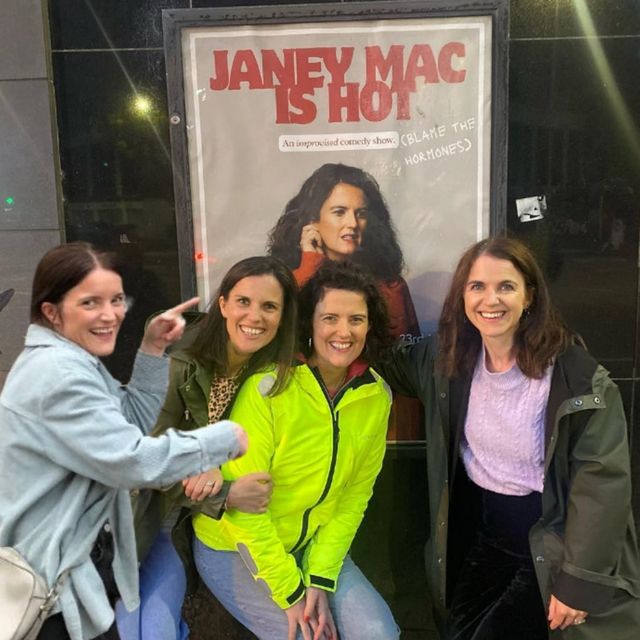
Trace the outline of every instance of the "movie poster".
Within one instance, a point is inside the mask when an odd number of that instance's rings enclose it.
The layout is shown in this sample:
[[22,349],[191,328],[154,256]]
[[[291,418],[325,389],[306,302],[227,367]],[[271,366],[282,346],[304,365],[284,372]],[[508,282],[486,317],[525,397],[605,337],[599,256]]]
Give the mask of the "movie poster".
[[[434,330],[454,265],[464,248],[489,233],[491,122],[491,17],[465,17],[184,28],[182,34],[184,89],[198,295],[208,303],[226,269],[243,257],[268,253],[284,258],[301,282],[310,276],[321,260],[352,256],[372,269],[388,301],[395,335],[413,341]],[[309,209],[310,195],[345,171],[341,183],[352,186],[341,197],[352,197],[356,214],[350,222],[324,223],[319,208],[332,206],[328,198]],[[423,437],[417,412],[410,404],[399,408],[388,438],[393,441],[420,441]]]

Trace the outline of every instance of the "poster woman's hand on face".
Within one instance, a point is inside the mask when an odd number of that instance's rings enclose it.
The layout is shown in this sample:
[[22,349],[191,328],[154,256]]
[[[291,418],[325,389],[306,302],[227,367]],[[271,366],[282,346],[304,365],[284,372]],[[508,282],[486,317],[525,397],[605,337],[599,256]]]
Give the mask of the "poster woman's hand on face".
[[303,252],[307,252],[318,253],[324,255],[324,253],[322,238],[318,229],[315,223],[311,223],[304,226],[301,231],[300,247]]

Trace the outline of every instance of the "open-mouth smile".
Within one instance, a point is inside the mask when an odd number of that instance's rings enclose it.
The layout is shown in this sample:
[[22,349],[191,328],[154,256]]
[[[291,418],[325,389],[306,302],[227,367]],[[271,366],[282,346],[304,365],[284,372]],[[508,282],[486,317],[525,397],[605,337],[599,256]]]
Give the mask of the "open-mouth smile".
[[329,343],[332,348],[338,351],[345,351],[347,350],[352,346],[352,342],[339,342],[333,341]]
[[247,336],[252,337],[258,336],[264,333],[266,329],[245,326],[240,324],[239,328],[242,333]]

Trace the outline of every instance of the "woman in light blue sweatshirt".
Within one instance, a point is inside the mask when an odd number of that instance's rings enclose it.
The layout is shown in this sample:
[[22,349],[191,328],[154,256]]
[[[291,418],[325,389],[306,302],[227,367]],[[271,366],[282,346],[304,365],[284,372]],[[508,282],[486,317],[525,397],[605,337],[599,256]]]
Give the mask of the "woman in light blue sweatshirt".
[[198,301],[194,299],[155,317],[146,329],[128,387],[123,387],[110,376],[99,358],[111,354],[126,310],[122,282],[110,257],[83,243],[72,243],[51,249],[40,261],[34,277],[31,306],[31,322],[23,349],[6,380],[0,400],[0,546],[14,546],[52,586],[61,574],[68,572],[51,616],[46,620],[38,640],[116,638],[113,603],[120,596],[128,610],[138,605],[137,563],[129,489],[141,487],[160,487],[200,473],[243,454],[247,445],[245,431],[228,421],[190,432],[170,430],[160,437],[147,437],[163,402],[168,380],[168,360],[163,357],[165,348],[180,338],[184,325],[181,312]]

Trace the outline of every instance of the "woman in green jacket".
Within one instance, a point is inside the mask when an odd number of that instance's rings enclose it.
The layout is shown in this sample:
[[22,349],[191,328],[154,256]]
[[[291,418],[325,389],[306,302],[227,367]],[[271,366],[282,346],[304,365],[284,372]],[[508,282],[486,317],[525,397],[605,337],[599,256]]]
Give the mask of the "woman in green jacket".
[[194,518],[196,564],[203,580],[226,609],[262,640],[294,639],[298,631],[305,640],[325,638],[390,640],[400,635],[388,606],[346,554],[362,518],[384,457],[386,428],[391,401],[390,391],[378,374],[367,366],[370,359],[379,359],[390,340],[385,304],[372,277],[354,265],[330,262],[322,266],[300,292],[300,330],[304,359],[292,370],[290,382],[280,394],[270,393],[275,380],[273,373],[258,373],[247,380],[239,393],[231,414],[236,421],[244,417],[250,443],[247,464],[223,466],[224,477],[231,480],[250,472],[269,471],[273,480],[273,495],[266,514],[227,512],[219,522],[201,514]]
[[634,640],[640,628],[640,567],[631,506],[631,486],[627,428],[619,391],[604,369],[580,346],[554,310],[541,272],[528,248],[516,240],[491,237],[474,245],[460,258],[441,316],[437,343],[429,338],[417,345],[397,348],[391,365],[379,367],[393,388],[420,398],[425,406],[431,532],[426,551],[428,581],[435,608],[447,640],[547,639]]
[[[272,392],[276,393],[285,385],[294,351],[297,310],[297,285],[289,269],[278,258],[259,256],[244,259],[232,266],[223,278],[217,295],[207,314],[199,314],[195,323],[188,328],[181,348],[171,354],[169,389],[152,435],[160,435],[174,426],[186,431],[195,430],[209,423],[209,416],[228,416],[239,385],[252,374],[275,366],[276,381]],[[186,587],[195,587],[191,546],[192,536],[191,515],[201,511],[219,519],[226,508],[242,509],[246,511],[264,511],[268,503],[271,485],[269,475],[265,473],[248,474],[232,485],[223,483],[219,469],[212,469],[163,491],[143,492],[135,498],[135,519],[139,558],[142,562],[140,573],[141,607],[131,614],[120,605],[117,609],[118,629],[122,640],[182,640],[188,636],[188,628],[180,616]],[[167,529],[172,531],[171,541],[167,534]]]

